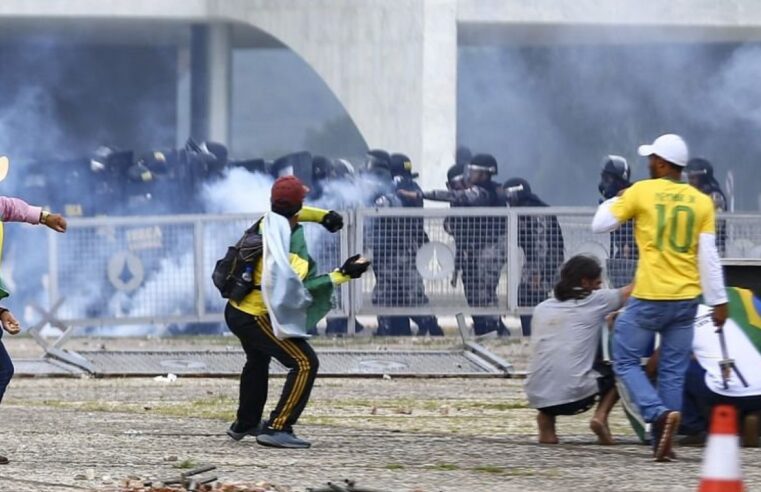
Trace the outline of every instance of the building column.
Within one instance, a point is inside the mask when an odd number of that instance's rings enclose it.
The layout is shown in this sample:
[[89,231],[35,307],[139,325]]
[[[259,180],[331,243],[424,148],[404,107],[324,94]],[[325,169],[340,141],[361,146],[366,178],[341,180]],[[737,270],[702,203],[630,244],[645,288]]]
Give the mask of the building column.
[[176,135],[175,144],[177,148],[182,148],[190,135],[192,131],[191,84],[191,51],[190,46],[184,42],[178,45],[177,50],[176,93]]
[[190,56],[190,71],[191,75],[190,88],[191,109],[190,124],[190,136],[197,140],[212,140],[228,146],[229,140],[232,66],[230,25],[222,23],[214,23],[209,25],[195,25],[191,27]]
[[209,26],[207,44],[208,70],[208,97],[207,101],[208,107],[208,139],[229,146],[232,73],[232,59],[231,28],[229,24],[223,23],[215,23]]
[[447,170],[454,162],[454,154],[456,146],[457,104],[457,6],[455,0],[425,0],[423,16],[422,51],[423,62],[420,68],[421,82],[421,115],[420,156],[421,186],[425,189],[441,188],[445,183]]

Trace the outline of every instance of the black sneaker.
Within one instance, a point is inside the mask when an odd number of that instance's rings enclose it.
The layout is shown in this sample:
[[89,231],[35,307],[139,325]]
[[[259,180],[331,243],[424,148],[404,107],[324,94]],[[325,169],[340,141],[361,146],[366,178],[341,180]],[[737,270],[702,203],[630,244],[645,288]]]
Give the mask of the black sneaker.
[[692,447],[701,447],[705,445],[707,438],[707,434],[705,431],[701,431],[697,433],[688,433],[682,437],[678,439],[679,446]]
[[258,436],[261,431],[267,426],[267,422],[263,420],[261,421],[255,426],[244,427],[239,424],[237,419],[229,428],[226,432],[228,436],[229,436],[236,441],[239,441],[248,435],[253,436]]
[[670,461],[676,458],[672,450],[672,438],[679,427],[681,416],[678,411],[666,411],[659,416],[657,420],[653,423],[652,429],[653,437],[653,446],[655,461],[662,462]]
[[8,458],[4,456],[0,456],[0,465],[4,465],[9,464],[9,462]]
[[292,431],[280,430],[276,430],[266,426],[256,437],[257,443],[264,446],[280,448],[305,449],[310,447],[311,443],[297,437]]

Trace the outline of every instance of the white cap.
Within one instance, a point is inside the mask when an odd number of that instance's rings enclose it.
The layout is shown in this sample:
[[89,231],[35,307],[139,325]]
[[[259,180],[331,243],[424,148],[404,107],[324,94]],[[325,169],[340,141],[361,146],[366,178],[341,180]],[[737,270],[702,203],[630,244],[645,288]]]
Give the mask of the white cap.
[[638,150],[639,156],[649,156],[654,154],[671,163],[681,167],[686,166],[688,159],[688,148],[686,143],[679,135],[673,134],[665,134],[658,137],[652,144],[639,146]]

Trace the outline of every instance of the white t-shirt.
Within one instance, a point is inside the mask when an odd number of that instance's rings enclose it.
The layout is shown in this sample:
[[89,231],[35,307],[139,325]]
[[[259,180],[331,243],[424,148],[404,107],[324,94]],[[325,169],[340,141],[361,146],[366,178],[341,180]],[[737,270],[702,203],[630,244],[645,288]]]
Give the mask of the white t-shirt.
[[742,384],[734,371],[728,381],[728,389],[724,388],[719,362],[722,358],[720,340],[710,316],[711,309],[707,306],[700,304],[696,318],[693,342],[693,352],[698,362],[706,371],[705,381],[708,388],[713,392],[718,394],[732,397],[755,396],[761,395],[761,354],[748,338],[739,325],[729,318],[723,328],[725,335],[728,357],[734,359],[734,363],[748,383],[748,388]]
[[601,289],[580,300],[557,301],[554,297],[544,301],[535,308],[532,320],[531,353],[529,372],[524,388],[532,408],[542,408],[574,402],[596,394],[599,390],[597,380],[600,375],[592,368],[599,345],[602,327],[606,316],[621,307],[621,292],[616,289]]

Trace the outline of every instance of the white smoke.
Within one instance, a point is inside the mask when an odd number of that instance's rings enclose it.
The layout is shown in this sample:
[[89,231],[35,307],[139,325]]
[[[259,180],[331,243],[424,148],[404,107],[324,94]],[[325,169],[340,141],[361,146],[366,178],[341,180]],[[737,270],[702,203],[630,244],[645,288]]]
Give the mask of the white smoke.
[[718,181],[722,182],[727,171],[732,170],[736,178],[737,207],[754,210],[758,188],[755,176],[761,150],[757,136],[761,127],[761,44],[701,43],[639,43],[603,42],[598,45],[578,43],[569,38],[570,43],[538,46],[464,46],[460,48],[458,88],[458,141],[476,152],[492,152],[499,162],[501,179],[517,176],[528,179],[537,194],[553,205],[594,205],[598,197],[596,189],[603,156],[612,153],[625,156],[632,166],[634,181],[648,177],[646,161],[635,154],[637,146],[667,132],[680,133],[687,140],[692,157],[705,157],[713,163]]
[[270,192],[273,181],[272,177],[259,173],[252,173],[243,168],[233,168],[226,171],[222,179],[204,185],[202,191],[203,202],[207,213],[260,213],[269,209]]
[[[739,48],[725,61],[709,84],[710,103],[713,111],[702,111],[697,113],[705,117],[720,114],[724,118],[743,122],[752,125],[756,128],[761,129],[761,88],[758,83],[761,77],[761,45],[747,45]],[[721,123],[721,119],[711,117],[706,120],[718,127]]]

